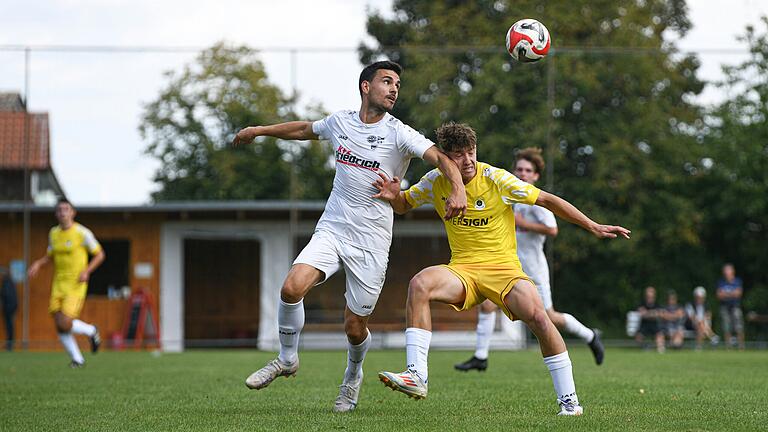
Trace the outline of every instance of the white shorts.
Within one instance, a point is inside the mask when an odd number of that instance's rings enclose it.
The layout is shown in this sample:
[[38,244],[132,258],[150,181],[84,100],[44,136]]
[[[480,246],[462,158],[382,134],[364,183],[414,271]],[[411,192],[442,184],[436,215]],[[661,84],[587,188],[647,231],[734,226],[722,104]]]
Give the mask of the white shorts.
[[345,296],[347,307],[355,314],[359,316],[368,316],[373,312],[384,283],[389,254],[385,252],[376,253],[345,242],[335,238],[331,234],[324,231],[316,231],[312,236],[309,242],[292,264],[307,264],[323,272],[326,276],[318,285],[328,279],[343,266],[346,274],[346,287]]
[[548,284],[540,283],[536,282],[535,284],[537,288],[540,297],[543,303],[545,310],[553,309],[553,305],[550,285]]

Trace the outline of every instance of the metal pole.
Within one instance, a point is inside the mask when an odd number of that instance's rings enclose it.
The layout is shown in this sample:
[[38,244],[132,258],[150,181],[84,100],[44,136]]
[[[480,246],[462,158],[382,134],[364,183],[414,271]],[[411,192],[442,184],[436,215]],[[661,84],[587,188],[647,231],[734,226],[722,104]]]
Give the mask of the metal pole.
[[[554,161],[555,147],[554,130],[555,90],[555,61],[556,57],[554,52],[548,57],[547,72],[547,116],[548,120],[547,125],[547,140],[545,153],[546,165],[546,190],[553,193],[554,191]],[[554,238],[550,238],[546,243],[546,259],[549,264],[550,282],[550,286],[554,286],[554,249],[553,244]]]
[[29,78],[30,48],[26,47],[24,51],[25,55],[24,90],[24,131],[23,172],[24,180],[23,203],[23,257],[25,273],[23,277],[22,329],[22,348],[26,350],[29,348],[30,328],[30,291],[29,280],[26,274],[30,260],[30,172],[29,168],[30,150],[30,125],[29,102]]
[[[289,230],[292,246],[296,248],[296,243],[298,227],[298,211],[296,203],[297,197],[297,180],[296,165],[299,152],[299,144],[294,142],[291,148],[293,149],[292,162],[290,166],[289,193],[290,208],[289,213]],[[291,99],[292,111],[296,114],[297,84],[297,50],[293,48],[290,52],[291,84],[292,92]]]

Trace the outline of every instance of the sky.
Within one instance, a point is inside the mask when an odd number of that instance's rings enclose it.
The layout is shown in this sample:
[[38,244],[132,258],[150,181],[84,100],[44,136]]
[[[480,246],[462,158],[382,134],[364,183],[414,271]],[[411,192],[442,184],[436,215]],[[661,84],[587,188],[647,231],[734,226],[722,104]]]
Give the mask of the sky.
[[[151,181],[158,164],[143,152],[147,144],[137,132],[144,105],[155,99],[166,82],[165,71],[180,69],[195,58],[194,48],[206,48],[221,40],[263,49],[261,57],[271,81],[290,94],[294,80],[300,95],[298,107],[320,102],[328,112],[359,107],[357,80],[361,67],[356,50],[361,42],[372,42],[365,29],[366,15],[372,9],[391,17],[392,0],[287,0],[275,1],[87,0],[4,0],[0,7],[0,91],[24,91],[24,53],[14,46],[58,46],[183,47],[177,52],[93,52],[31,51],[29,73],[29,107],[32,112],[48,112],[50,117],[52,166],[69,199],[78,205],[139,205],[149,203],[150,193],[158,187]],[[720,64],[743,61],[745,46],[735,40],[748,24],[757,24],[759,15],[768,15],[768,0],[688,0],[689,15],[694,27],[677,45],[683,50],[699,52],[702,65],[698,75],[707,81],[720,78]],[[723,98],[721,91],[709,86],[699,99],[707,104]]]

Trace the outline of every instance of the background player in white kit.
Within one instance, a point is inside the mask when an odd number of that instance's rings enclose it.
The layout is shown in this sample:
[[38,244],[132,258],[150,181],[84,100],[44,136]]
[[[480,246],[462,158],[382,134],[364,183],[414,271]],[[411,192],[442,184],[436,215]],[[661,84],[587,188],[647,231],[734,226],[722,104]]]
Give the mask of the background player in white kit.
[[311,240],[295,260],[282,286],[278,314],[280,355],[247,378],[246,385],[254,390],[266,387],[277,377],[295,375],[299,367],[298,350],[299,335],[304,323],[303,299],[312,287],[323,282],[343,266],[346,274],[346,303],[344,324],[348,342],[348,362],[343,381],[333,409],[337,412],[351,411],[356,407],[363,375],[362,364],[372,338],[366,326],[384,284],[392,233],[393,212],[389,203],[372,197],[379,192],[372,184],[382,173],[391,178],[401,178],[406,172],[411,158],[419,157],[439,168],[452,183],[452,191],[445,203],[446,220],[464,214],[467,206],[464,186],[457,166],[428,139],[389,114],[397,99],[402,69],[396,62],[382,61],[367,66],[360,74],[359,86],[362,102],[359,111],[339,111],[317,122],[298,121],[266,126],[247,127],[239,132],[233,141],[234,145],[248,143],[258,136],[269,136],[292,140],[327,139],[332,141],[336,160],[336,171],[332,191]]
[[[548,266],[544,252],[544,244],[547,236],[555,237],[558,232],[555,215],[545,207],[522,204],[514,204],[518,255],[524,271],[534,281],[548,316],[559,330],[568,332],[584,340],[589,346],[598,365],[603,364],[604,352],[599,330],[586,327],[570,314],[555,311],[552,300]],[[498,306],[486,299],[479,307],[476,348],[475,354],[468,361],[454,365],[457,370],[467,371],[472,369],[483,370],[487,369],[490,340],[494,328]],[[536,184],[545,165],[540,149],[529,147],[517,153],[514,173],[519,179],[531,184]]]

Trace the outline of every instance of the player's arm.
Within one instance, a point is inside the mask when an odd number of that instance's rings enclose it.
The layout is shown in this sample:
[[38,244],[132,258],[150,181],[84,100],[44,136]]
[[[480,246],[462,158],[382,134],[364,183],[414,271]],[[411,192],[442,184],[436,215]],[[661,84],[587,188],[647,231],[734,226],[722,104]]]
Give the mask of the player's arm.
[[558,230],[557,226],[551,227],[544,224],[539,223],[527,220],[521,215],[515,212],[515,222],[516,226],[524,230],[531,231],[536,233],[554,237],[558,235]]
[[312,122],[304,121],[293,121],[278,124],[263,126],[253,126],[242,129],[238,132],[233,140],[232,144],[235,146],[251,143],[257,136],[269,136],[287,140],[315,140],[319,138],[314,132],[312,128]]
[[87,282],[91,274],[102,264],[105,259],[105,252],[101,248],[91,259],[86,269],[80,274],[79,278],[79,282]]
[[451,195],[446,199],[445,206],[445,214],[444,219],[449,220],[459,215],[463,216],[466,212],[467,206],[467,201],[465,188],[462,179],[461,174],[456,164],[435,146],[431,146],[423,155],[423,159],[439,169],[451,184]]
[[400,214],[404,214],[413,208],[412,207],[405,197],[405,193],[400,190],[401,181],[397,176],[390,179],[384,174],[382,172],[378,172],[379,178],[373,182],[373,186],[376,187],[379,192],[372,197],[377,198],[389,202],[395,213]]
[[31,265],[28,270],[28,277],[32,278],[36,276],[41,268],[46,265],[52,262],[51,256],[46,254],[46,255],[35,261]]
[[580,226],[599,238],[615,238],[620,235],[628,240],[630,237],[631,231],[620,226],[602,225],[593,221],[574,206],[565,200],[553,194],[541,191],[535,203],[535,204],[546,208],[567,221]]

